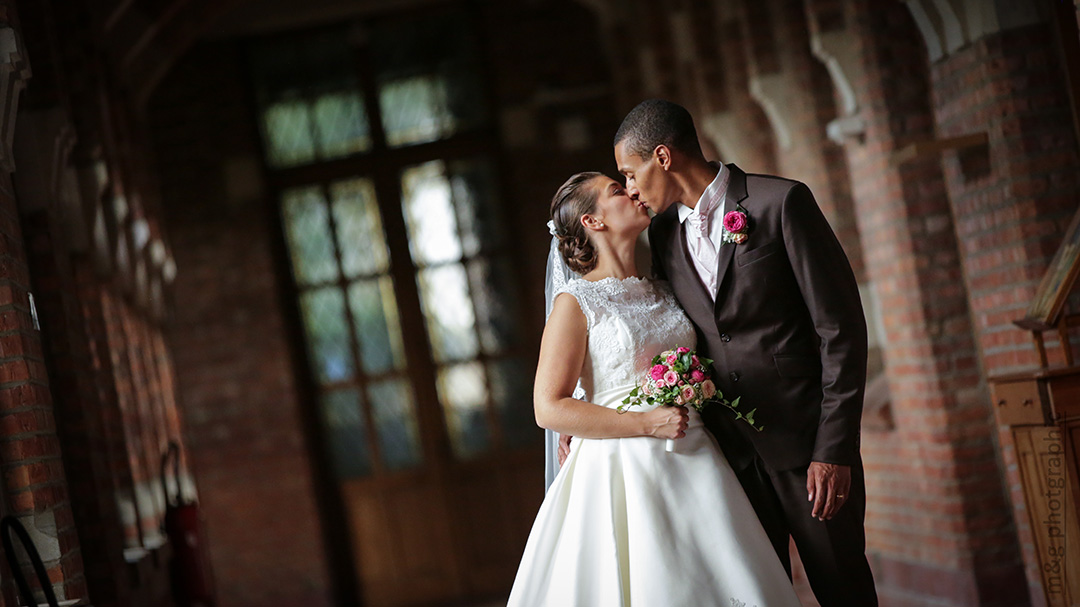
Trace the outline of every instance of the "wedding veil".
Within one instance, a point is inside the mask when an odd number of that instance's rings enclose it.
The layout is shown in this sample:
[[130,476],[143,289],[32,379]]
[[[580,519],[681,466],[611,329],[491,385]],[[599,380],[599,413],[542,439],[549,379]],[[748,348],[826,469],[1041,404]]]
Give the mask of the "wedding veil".
[[[580,276],[569,269],[558,250],[558,241],[553,220],[547,223],[551,237],[552,235],[547,264],[545,283],[545,322],[550,315],[555,297],[561,288],[573,278]],[[545,490],[550,487],[560,468],[557,455],[559,434],[545,428]],[[575,399],[584,396],[579,385],[574,394]]]

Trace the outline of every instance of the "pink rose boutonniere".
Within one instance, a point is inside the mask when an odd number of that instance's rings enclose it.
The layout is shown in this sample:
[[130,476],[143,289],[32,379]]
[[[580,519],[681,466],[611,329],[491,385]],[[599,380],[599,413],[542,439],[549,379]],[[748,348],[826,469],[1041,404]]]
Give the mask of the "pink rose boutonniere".
[[737,204],[736,209],[724,215],[723,220],[723,229],[722,241],[725,245],[727,243],[742,244],[747,240],[750,229],[750,219],[745,208]]

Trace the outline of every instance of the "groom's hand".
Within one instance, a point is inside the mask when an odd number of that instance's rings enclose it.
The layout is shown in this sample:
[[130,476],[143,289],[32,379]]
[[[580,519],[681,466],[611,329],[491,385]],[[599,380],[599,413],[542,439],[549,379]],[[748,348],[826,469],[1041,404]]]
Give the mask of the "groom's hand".
[[572,436],[564,434],[560,434],[558,444],[558,448],[557,455],[560,468],[565,461],[569,454]]
[[850,490],[851,478],[849,466],[840,465],[818,462],[812,462],[808,468],[807,481],[808,501],[813,502],[812,516],[822,521],[831,519],[847,500]]

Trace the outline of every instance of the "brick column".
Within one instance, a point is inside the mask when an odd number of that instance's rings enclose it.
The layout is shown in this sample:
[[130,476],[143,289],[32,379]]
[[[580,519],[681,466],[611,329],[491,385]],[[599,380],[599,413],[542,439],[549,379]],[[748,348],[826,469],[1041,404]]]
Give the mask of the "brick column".
[[894,154],[910,141],[935,138],[926,53],[910,15],[900,3],[884,7],[868,0],[847,0],[843,15],[855,37],[862,64],[854,84],[865,134],[845,140],[858,227],[865,249],[866,270],[883,309],[884,359],[896,429],[864,434],[863,451],[868,483],[867,544],[883,605],[975,605],[1009,607],[1026,604],[1016,543],[1003,487],[986,393],[980,377],[958,245],[940,163],[936,157],[921,157],[902,163]]
[[[1080,193],[1080,167],[1069,99],[1051,26],[1042,22],[1029,23],[1038,17],[1032,14],[1015,25],[1000,17],[1001,31],[992,31],[941,58],[932,68],[936,119],[940,138],[985,132],[988,144],[946,153],[944,159],[946,183],[961,247],[964,272],[984,373],[990,375],[1039,365],[1030,335],[1012,325],[1013,320],[1023,317],[1074,213]],[[1010,432],[1001,432],[1002,456],[1008,467],[1008,480],[1034,604],[1044,600]],[[1063,364],[1054,332],[1046,334],[1051,365]]]
[[48,346],[52,388],[56,396],[55,408],[58,414],[58,434],[64,446],[64,465],[70,484],[76,527],[86,555],[86,575],[96,603],[100,605],[117,604],[126,594],[126,566],[123,559],[122,531],[114,499],[115,489],[106,454],[107,445],[102,431],[100,413],[101,404],[97,398],[89,349],[76,296],[78,291],[65,255],[56,252],[63,249],[55,237],[56,220],[46,211],[40,211],[23,219],[30,239],[30,257],[40,314]]
[[0,180],[0,324],[0,465],[2,471],[5,512],[18,516],[28,530],[48,570],[58,597],[85,598],[86,588],[78,539],[75,529],[53,413],[52,395],[46,370],[40,334],[33,324],[28,296],[30,277],[10,177],[5,174]]
[[712,20],[707,17],[702,6],[695,9],[694,23],[713,23],[713,34],[699,34],[710,47],[708,51],[715,55],[716,67],[708,72],[718,81],[709,83],[707,104],[703,104],[703,112],[698,118],[698,128],[716,144],[722,161],[735,163],[745,171],[760,173],[777,173],[774,133],[760,105],[751,97],[748,87],[748,70],[744,34],[736,14],[727,0],[712,0],[708,2]]
[[826,123],[837,115],[832,84],[825,66],[811,54],[809,26],[803,0],[743,0],[738,11],[747,60],[750,93],[765,108],[776,137],[776,157],[779,175],[804,182],[808,185],[843,245],[859,281],[864,283],[861,245],[854,225],[848,169],[842,148],[826,137]]
[[[957,231],[964,245],[964,264],[986,372],[991,373],[1027,368],[1039,364],[1029,335],[1010,324],[1023,316],[1076,208],[1080,187],[1080,167],[1067,90],[1049,24],[1040,23],[989,35],[936,63],[932,72],[937,121],[941,137],[986,133],[989,144],[945,155],[946,179],[955,214]],[[1048,332],[1048,349],[1056,353],[1057,337]],[[1059,356],[1051,362],[1064,363]]]

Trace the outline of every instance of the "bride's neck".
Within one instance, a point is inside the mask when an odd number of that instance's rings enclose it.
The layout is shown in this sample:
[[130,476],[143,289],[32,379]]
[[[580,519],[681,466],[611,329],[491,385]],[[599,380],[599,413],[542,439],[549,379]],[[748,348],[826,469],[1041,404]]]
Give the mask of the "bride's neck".
[[599,280],[610,277],[621,279],[638,276],[635,258],[636,239],[632,239],[620,242],[599,241],[595,243],[598,253],[598,262],[596,267],[584,276],[587,280]]

